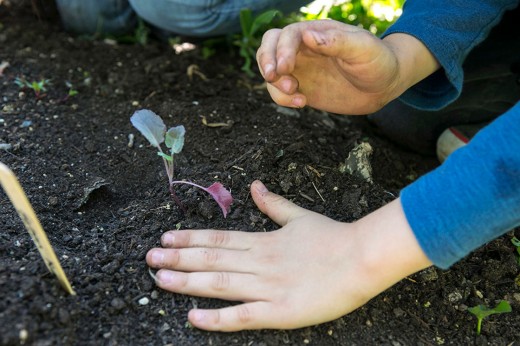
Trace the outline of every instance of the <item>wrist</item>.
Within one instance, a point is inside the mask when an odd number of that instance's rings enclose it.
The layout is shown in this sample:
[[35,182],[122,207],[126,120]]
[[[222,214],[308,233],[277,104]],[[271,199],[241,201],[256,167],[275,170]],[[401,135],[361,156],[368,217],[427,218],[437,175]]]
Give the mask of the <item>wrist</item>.
[[398,67],[398,76],[395,81],[394,85],[391,89],[392,99],[397,98],[408,89],[433,73],[441,66],[435,57],[423,43],[412,35],[401,33],[394,33],[385,37],[383,41],[387,46],[396,56]]
[[427,258],[416,239],[414,234],[407,221],[399,199],[397,199],[361,219],[353,224],[364,239],[362,243],[363,271],[372,278],[368,281],[374,282],[375,295],[396,283],[405,277],[432,265],[431,261]]

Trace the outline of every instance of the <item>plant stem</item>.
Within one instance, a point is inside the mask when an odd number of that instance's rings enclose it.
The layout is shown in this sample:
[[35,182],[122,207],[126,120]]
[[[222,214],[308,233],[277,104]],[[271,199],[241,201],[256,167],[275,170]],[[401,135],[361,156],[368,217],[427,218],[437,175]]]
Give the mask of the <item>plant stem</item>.
[[480,335],[481,331],[482,320],[483,320],[482,318],[478,318],[477,327],[477,335]]
[[172,198],[175,202],[182,210],[185,214],[187,211],[186,209],[179,199],[175,193],[173,187],[173,183],[170,183],[169,188],[170,194]]
[[207,191],[207,188],[202,186],[195,183],[190,182],[186,181],[174,181],[170,182],[170,185],[179,184],[186,184],[194,186],[199,188],[205,191]]

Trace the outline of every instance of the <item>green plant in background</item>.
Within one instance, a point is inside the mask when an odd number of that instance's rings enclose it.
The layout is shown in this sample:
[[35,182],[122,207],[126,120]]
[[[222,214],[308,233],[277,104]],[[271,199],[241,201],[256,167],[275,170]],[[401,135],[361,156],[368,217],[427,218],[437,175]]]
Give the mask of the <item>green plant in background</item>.
[[469,308],[468,311],[476,316],[477,320],[477,335],[480,335],[481,331],[482,320],[488,316],[495,314],[507,313],[513,311],[510,305],[507,301],[503,300],[494,308],[490,308],[483,305],[479,305],[474,307]]
[[349,1],[318,1],[302,9],[302,20],[331,19],[357,26],[361,26],[375,34],[379,35],[399,17],[404,0],[351,0]]
[[276,10],[271,10],[261,13],[257,17],[253,17],[252,11],[249,9],[242,9],[240,13],[240,23],[242,32],[233,43],[239,47],[239,55],[245,59],[242,69],[248,75],[251,77],[255,75],[251,70],[251,64],[254,60],[256,55],[256,51],[260,44],[262,35],[267,28],[277,16],[281,16],[281,12]]
[[114,36],[112,35],[105,35],[96,33],[94,39],[98,37],[111,39],[119,43],[124,44],[140,44],[138,45],[146,46],[148,42],[150,34],[150,29],[141,18],[138,18],[137,26],[136,26],[133,34],[121,35]]
[[33,90],[37,99],[39,99],[43,97],[45,95],[41,93],[47,91],[46,86],[50,84],[50,80],[48,79],[42,79],[39,81],[34,81],[30,82],[25,79],[25,77],[17,77],[14,82],[14,83],[18,85],[20,89],[24,89],[28,88]]

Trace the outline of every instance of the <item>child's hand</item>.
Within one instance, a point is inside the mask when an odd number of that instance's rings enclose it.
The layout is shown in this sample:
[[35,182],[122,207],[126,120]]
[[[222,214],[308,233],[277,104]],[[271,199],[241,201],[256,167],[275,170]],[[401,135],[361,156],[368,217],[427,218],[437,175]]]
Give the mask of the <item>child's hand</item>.
[[283,227],[277,231],[262,233],[206,230],[190,231],[169,231],[162,236],[163,248],[150,249],[146,259],[151,267],[160,269],[157,273],[157,284],[163,289],[178,293],[245,302],[227,308],[211,310],[196,309],[189,312],[189,321],[196,327],[208,330],[230,331],[265,328],[288,329],[312,325],[332,320],[352,311],[403,277],[429,264],[408,227],[397,200],[373,215],[353,224],[341,223],[299,207],[282,197],[267,191],[261,182],[252,183],[251,192],[255,202],[261,211]]
[[330,20],[318,20],[291,24],[282,29],[272,29],[265,33],[260,47],[257,52],[257,59],[260,70],[268,84],[268,91],[275,102],[286,107],[302,107],[306,105],[333,113],[355,115],[373,113],[398,96],[411,86],[435,71],[438,67],[438,63],[425,46],[412,36],[404,34],[393,34],[382,40],[361,28]]

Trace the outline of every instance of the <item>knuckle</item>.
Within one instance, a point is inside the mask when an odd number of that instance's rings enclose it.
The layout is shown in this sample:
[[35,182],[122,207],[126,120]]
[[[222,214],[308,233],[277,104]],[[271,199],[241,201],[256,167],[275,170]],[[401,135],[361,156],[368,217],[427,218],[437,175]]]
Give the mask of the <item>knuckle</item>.
[[220,272],[218,272],[214,274],[212,285],[212,288],[217,291],[221,291],[227,289],[229,286],[230,282],[230,278],[228,273]]
[[221,257],[220,252],[216,249],[205,249],[204,252],[204,258],[205,264],[209,267],[213,267],[219,263]]
[[229,238],[230,236],[228,232],[222,231],[214,231],[210,236],[210,245],[218,247],[224,246],[229,243]]
[[251,322],[253,318],[252,313],[248,306],[244,304],[242,305],[237,306],[237,318],[240,324],[249,324],[249,322]]

